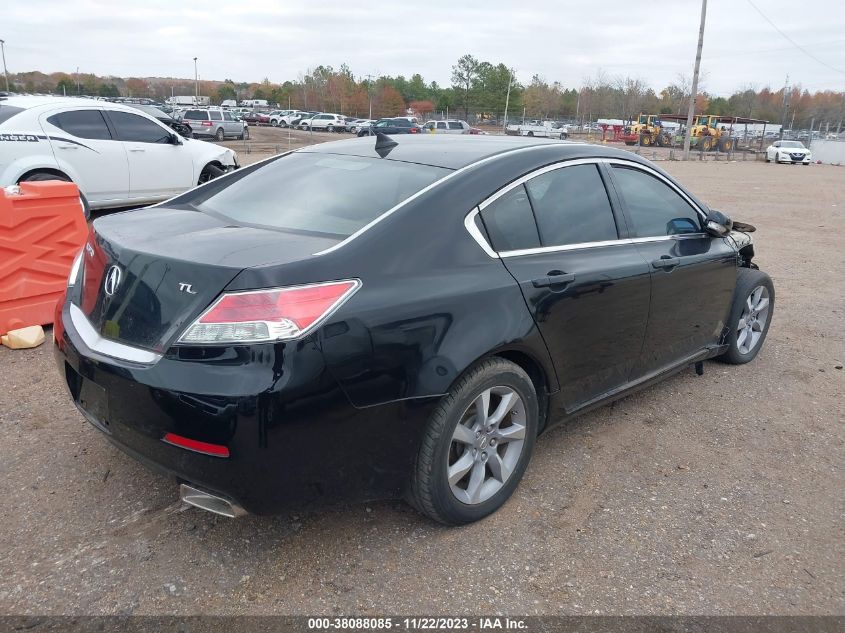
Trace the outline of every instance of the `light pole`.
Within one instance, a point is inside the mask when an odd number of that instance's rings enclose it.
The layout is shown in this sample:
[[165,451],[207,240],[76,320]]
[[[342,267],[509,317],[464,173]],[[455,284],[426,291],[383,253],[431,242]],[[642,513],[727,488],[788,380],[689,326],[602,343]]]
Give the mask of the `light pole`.
[[2,58],[3,66],[5,81],[5,86],[7,93],[9,90],[9,86],[8,73],[6,68],[4,40],[0,39],[0,52],[2,52]]
[[195,67],[195,105],[198,105],[198,99],[199,93],[198,82],[197,57],[194,57],[193,59]]
[[77,95],[80,95],[80,83],[79,72],[79,68],[77,65],[76,72],[76,77],[77,91]]

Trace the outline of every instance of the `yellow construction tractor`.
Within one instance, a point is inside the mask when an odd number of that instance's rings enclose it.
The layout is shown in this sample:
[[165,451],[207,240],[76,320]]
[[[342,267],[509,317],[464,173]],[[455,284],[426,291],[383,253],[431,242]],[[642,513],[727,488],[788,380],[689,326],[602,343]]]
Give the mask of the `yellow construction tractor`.
[[636,122],[631,122],[626,126],[624,131],[620,138],[627,145],[636,145],[638,142],[642,147],[647,147],[655,145],[661,146],[667,146],[671,144],[671,136],[664,130],[658,115],[650,115],[640,114]]
[[734,147],[734,140],[731,136],[730,130],[723,125],[719,126],[720,117],[716,115],[696,115],[694,119],[694,123],[691,129],[691,147],[702,149],[704,151],[716,150],[724,152],[730,152]]

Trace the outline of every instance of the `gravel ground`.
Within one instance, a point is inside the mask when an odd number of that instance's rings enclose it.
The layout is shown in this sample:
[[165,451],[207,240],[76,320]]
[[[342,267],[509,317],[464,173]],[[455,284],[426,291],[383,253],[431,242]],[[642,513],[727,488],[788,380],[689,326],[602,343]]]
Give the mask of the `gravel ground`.
[[53,363],[51,343],[27,352],[0,348],[0,490],[6,509],[0,532],[0,614],[473,614],[844,614],[845,592],[843,429],[845,256],[842,251],[845,170],[826,166],[795,167],[736,162],[662,164],[712,205],[757,226],[758,263],[775,278],[778,302],[768,341],[755,362],[738,368],[709,361],[701,378],[689,370],[655,387],[585,415],[541,438],[526,476],[511,501],[496,515],[475,525],[450,529],[431,523],[400,502],[390,502],[302,511],[274,518],[224,519],[179,505],[176,487],[113,448],[72,406]]

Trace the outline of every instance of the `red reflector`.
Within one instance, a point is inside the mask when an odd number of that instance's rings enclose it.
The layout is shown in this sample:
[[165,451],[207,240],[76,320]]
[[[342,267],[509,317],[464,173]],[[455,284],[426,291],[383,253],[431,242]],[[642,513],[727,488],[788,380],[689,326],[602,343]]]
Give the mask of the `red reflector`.
[[327,284],[277,290],[231,294],[224,295],[216,305],[199,319],[199,323],[228,323],[289,320],[301,330],[305,329],[326,313],[335,303],[357,284],[353,281],[344,281]]
[[202,121],[201,124],[203,126],[212,126],[212,122],[210,121]]
[[230,453],[228,447],[220,445],[208,443],[188,438],[172,433],[167,433],[162,440],[167,443],[189,450],[200,453],[220,457],[229,457]]

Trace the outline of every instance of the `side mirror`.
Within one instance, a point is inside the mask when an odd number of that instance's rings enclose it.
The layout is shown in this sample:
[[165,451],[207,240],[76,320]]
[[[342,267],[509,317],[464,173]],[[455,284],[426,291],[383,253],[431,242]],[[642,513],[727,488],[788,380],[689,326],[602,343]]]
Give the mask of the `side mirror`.
[[170,144],[175,145],[182,145],[182,141],[179,135],[175,133],[171,133],[169,138]]
[[708,233],[717,237],[724,237],[731,232],[733,225],[732,220],[726,215],[719,211],[711,210],[708,214],[705,220],[705,228]]

